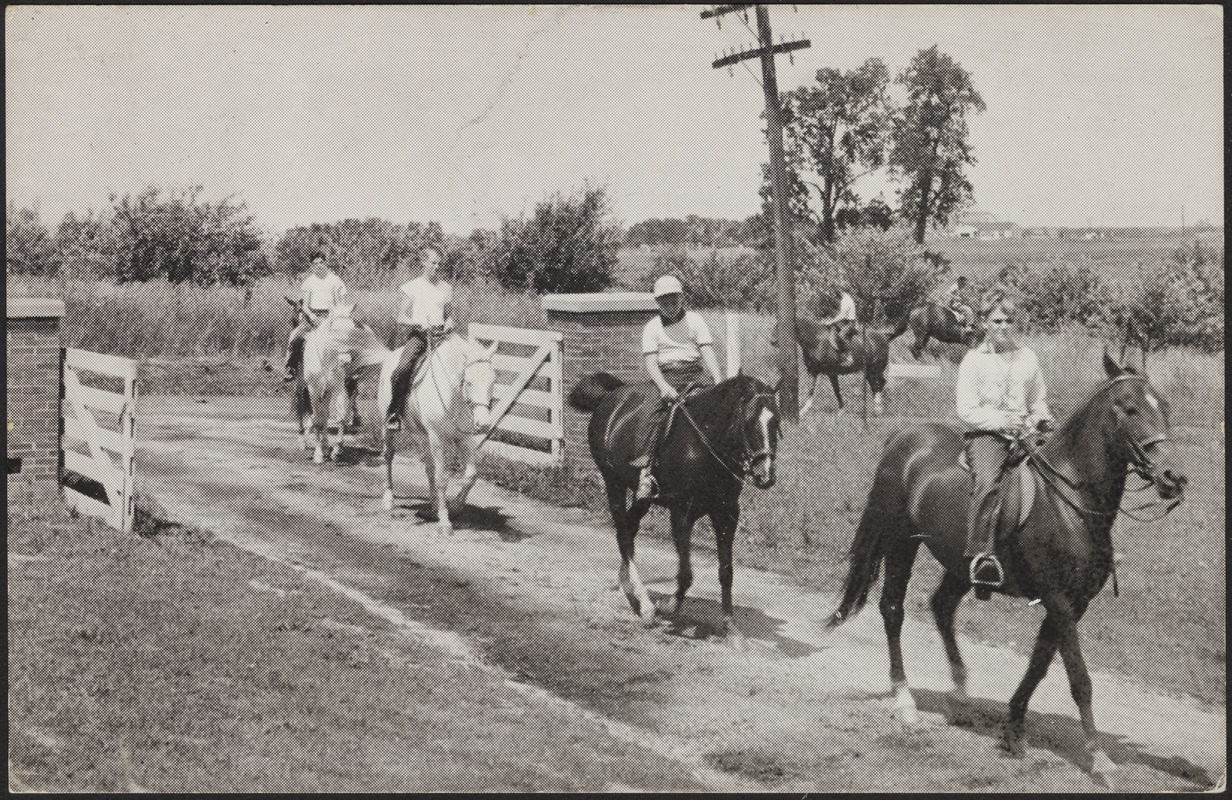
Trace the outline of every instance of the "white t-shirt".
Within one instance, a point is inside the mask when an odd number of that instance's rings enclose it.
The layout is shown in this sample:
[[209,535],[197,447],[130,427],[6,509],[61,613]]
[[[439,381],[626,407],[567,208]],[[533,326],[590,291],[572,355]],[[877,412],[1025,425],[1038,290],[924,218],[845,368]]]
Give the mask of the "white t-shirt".
[[841,295],[838,313],[833,319],[834,321],[847,320],[856,321],[856,309],[854,301],[850,294],[843,292]]
[[700,315],[692,311],[686,311],[682,319],[664,327],[661,316],[657,315],[647,323],[643,330],[642,349],[644,355],[658,354],[660,364],[680,363],[700,360],[700,346],[713,344],[712,336],[705,322]]
[[445,307],[452,297],[451,287],[445,282],[434,283],[421,276],[404,283],[398,290],[412,300],[409,310],[404,314],[400,314],[396,322],[401,324],[416,325],[426,327],[437,327],[444,324]]
[[308,275],[302,283],[302,291],[308,294],[308,309],[319,311],[328,311],[338,304],[346,293],[346,289],[340,277],[334,272],[330,271],[322,278],[314,274]]

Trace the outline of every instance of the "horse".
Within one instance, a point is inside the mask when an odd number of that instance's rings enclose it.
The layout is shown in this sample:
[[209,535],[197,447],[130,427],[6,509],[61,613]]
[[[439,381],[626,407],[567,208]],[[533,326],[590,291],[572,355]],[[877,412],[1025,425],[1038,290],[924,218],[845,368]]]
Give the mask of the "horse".
[[652,501],[627,504],[627,493],[637,487],[639,470],[628,465],[636,449],[638,415],[648,413],[661,396],[652,382],[627,384],[603,372],[584,377],[570,393],[569,402],[574,409],[591,414],[588,437],[591,454],[604,480],[609,508],[614,521],[621,560],[619,581],[635,614],[648,621],[661,611],[654,605],[639,577],[634,560],[634,540],[643,517],[654,503],[669,509],[678,562],[674,613],[678,613],[693,579],[690,557],[691,534],[697,519],[709,515],[715,532],[722,597],[722,636],[733,631],[732,578],[732,545],[740,514],[739,497],[747,475],[762,490],[774,485],[779,425],[776,389],[742,373],[713,387],[691,393],[678,407],[672,424],[662,441],[657,473],[661,493]]
[[[353,322],[353,305],[341,305],[335,307],[327,317],[304,336],[304,355],[296,390],[297,415],[300,420],[302,445],[307,448],[307,434],[310,430],[315,436],[314,464],[322,464],[326,459],[326,448],[329,460],[336,460],[341,451],[342,436],[351,421],[355,419],[355,383],[372,373],[381,360],[379,337],[368,327]],[[328,439],[332,435],[338,436],[331,444]]]
[[[461,509],[477,477],[475,454],[490,428],[489,420],[496,374],[491,361],[499,342],[487,348],[455,333],[442,336],[434,335],[405,397],[392,398],[392,375],[402,355],[402,348],[387,352],[381,363],[378,393],[378,409],[390,408],[392,400],[402,405],[404,419],[412,422],[427,438],[426,467],[430,493],[442,534],[452,534],[450,515]],[[445,461],[445,442],[454,442],[461,452],[464,466],[461,489],[454,500],[446,501],[448,478]],[[384,508],[391,513],[394,508],[393,481],[393,459],[396,434],[383,428],[382,445],[385,464]]]
[[[839,414],[845,409],[837,375],[862,371],[872,393],[875,415],[883,414],[882,393],[886,384],[885,374],[888,364],[888,341],[885,334],[854,322],[844,321],[828,327],[813,319],[798,318],[796,322],[796,335],[802,350],[804,366],[813,378],[808,397],[799,414],[804,415],[811,408],[818,377],[823,372],[828,375],[838,404]],[[845,365],[836,347],[838,336],[843,338],[852,360]]]
[[[1024,677],[1011,698],[1000,745],[1013,756],[1022,756],[1026,710],[1031,696],[1059,649],[1081,720],[1092,774],[1104,776],[1115,768],[1099,744],[1091,706],[1091,685],[1076,626],[1092,598],[1101,590],[1114,566],[1112,531],[1130,470],[1151,484],[1169,512],[1181,500],[1187,479],[1180,469],[1171,440],[1168,403],[1142,374],[1118,364],[1104,352],[1106,379],[1045,444],[1033,435],[1020,440],[1016,450],[1026,460],[1001,480],[1004,506],[1015,509],[997,540],[1006,577],[1000,593],[1041,601],[1046,612]],[[953,631],[955,609],[970,587],[964,548],[971,479],[959,463],[963,437],[951,427],[932,423],[920,429],[902,432],[888,440],[854,539],[841,603],[826,625],[833,629],[862,609],[883,561],[886,575],[880,606],[888,641],[891,679],[901,720],[911,726],[919,720],[903,666],[900,639],[906,586],[921,541],[946,570],[930,604],[947,654],[955,688],[949,697],[952,721],[966,697],[966,672]]]
[[886,341],[892,341],[906,332],[910,326],[914,339],[910,346],[911,355],[918,361],[931,337],[945,343],[958,344],[971,347],[979,336],[978,328],[974,325],[968,327],[954,310],[940,303],[929,301],[914,308],[900,319]]

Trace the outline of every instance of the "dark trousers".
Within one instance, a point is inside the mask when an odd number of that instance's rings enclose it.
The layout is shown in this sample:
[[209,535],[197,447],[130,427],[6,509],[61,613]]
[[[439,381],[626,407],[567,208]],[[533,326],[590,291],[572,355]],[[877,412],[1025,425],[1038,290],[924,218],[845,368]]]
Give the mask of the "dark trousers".
[[999,434],[988,432],[979,432],[964,436],[967,458],[973,473],[972,501],[968,519],[967,546],[963,556],[970,558],[992,551],[991,541],[996,520],[985,519],[993,495],[998,489],[1010,448],[1010,442]]
[[[637,454],[631,466],[639,468],[649,465],[653,468],[657,463],[658,448],[668,423],[670,403],[661,401],[652,405],[650,411],[639,420]],[[664,378],[677,392],[682,392],[691,384],[699,386],[712,386],[713,382],[709,375],[697,361],[660,366]]]
[[400,359],[391,376],[392,389],[391,394],[391,404],[387,414],[401,414],[402,402],[405,398],[421,357],[428,348],[428,331],[420,326],[397,324],[395,332],[395,342],[400,339],[405,342]]

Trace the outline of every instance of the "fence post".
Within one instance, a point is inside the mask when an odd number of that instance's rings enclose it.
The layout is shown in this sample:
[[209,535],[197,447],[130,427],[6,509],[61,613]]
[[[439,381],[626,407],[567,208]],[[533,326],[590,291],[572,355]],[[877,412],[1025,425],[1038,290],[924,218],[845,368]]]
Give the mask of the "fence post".
[[738,314],[730,310],[725,313],[726,321],[726,374],[728,378],[734,377],[740,370],[741,366],[739,319]]

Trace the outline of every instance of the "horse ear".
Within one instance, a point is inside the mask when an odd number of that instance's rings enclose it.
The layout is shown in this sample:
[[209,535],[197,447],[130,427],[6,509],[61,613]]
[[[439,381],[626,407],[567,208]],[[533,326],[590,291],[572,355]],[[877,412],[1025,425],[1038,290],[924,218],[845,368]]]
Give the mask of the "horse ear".
[[1104,346],[1103,361],[1105,370],[1109,378],[1116,378],[1124,372],[1123,368],[1113,359],[1107,349],[1107,345]]

